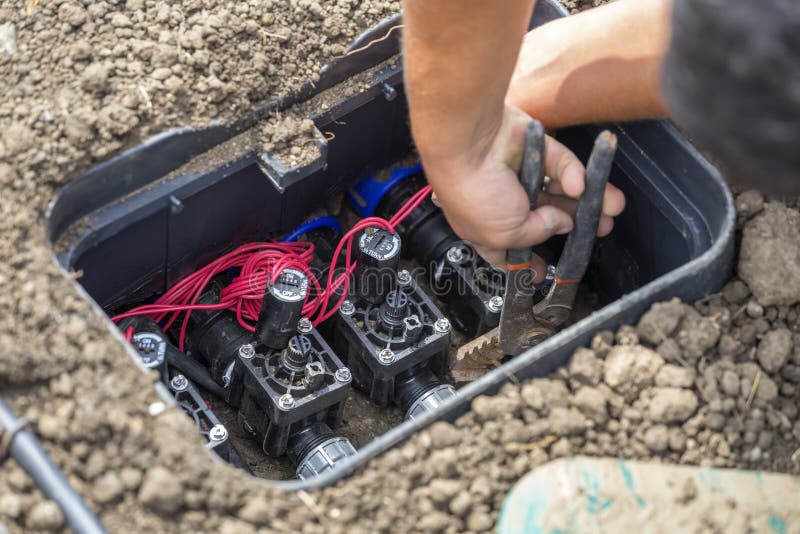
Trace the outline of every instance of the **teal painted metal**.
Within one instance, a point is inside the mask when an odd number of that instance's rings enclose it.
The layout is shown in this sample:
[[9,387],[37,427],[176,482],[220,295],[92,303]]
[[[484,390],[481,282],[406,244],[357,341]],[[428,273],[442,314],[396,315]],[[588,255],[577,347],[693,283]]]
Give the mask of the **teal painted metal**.
[[692,532],[703,526],[710,511],[720,511],[724,521],[727,517],[726,506],[738,514],[735,519],[745,521],[749,529],[777,534],[800,533],[800,504],[796,498],[800,493],[800,478],[763,472],[646,463],[607,458],[585,458],[579,457],[552,462],[533,471],[521,479],[509,493],[500,514],[497,529],[500,534],[567,534],[587,532],[653,531]]

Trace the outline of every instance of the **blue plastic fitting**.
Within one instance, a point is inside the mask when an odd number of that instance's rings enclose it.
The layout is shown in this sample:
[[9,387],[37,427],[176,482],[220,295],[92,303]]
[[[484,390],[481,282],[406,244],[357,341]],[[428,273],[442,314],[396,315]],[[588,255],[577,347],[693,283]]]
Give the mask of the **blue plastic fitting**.
[[348,199],[359,216],[363,218],[372,216],[383,198],[395,185],[409,177],[422,172],[422,165],[418,164],[410,167],[400,167],[392,170],[388,179],[382,182],[377,180],[374,176],[369,175],[360,181],[352,188],[348,190],[347,195]]

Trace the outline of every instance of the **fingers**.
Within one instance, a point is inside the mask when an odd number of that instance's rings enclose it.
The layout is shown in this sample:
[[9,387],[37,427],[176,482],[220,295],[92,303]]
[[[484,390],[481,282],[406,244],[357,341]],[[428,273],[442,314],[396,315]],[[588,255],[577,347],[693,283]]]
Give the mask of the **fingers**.
[[546,140],[545,151],[545,173],[555,180],[550,185],[551,191],[557,194],[562,194],[577,199],[584,190],[584,182],[585,170],[583,165],[574,153],[565,146],[553,138],[548,136]]
[[555,235],[562,235],[571,231],[573,227],[573,219],[568,213],[552,205],[544,205],[530,212],[524,223],[516,229],[515,235],[511,237],[511,242],[507,247],[521,247],[537,245],[546,241]]
[[[541,206],[549,204],[558,208],[574,218],[577,209],[578,201],[567,197],[557,195],[553,195],[547,192],[542,192],[539,197],[537,205]],[[597,236],[603,237],[607,235],[612,231],[614,224],[613,216],[602,214],[598,224]]]
[[[575,154],[565,146],[551,137],[546,137],[546,151],[545,170],[546,174],[554,179],[551,183],[548,192],[554,195],[562,195],[576,199],[580,197],[585,187],[585,168]],[[603,214],[613,217],[617,216],[625,209],[625,194],[612,184],[608,184],[605,189],[602,210]]]

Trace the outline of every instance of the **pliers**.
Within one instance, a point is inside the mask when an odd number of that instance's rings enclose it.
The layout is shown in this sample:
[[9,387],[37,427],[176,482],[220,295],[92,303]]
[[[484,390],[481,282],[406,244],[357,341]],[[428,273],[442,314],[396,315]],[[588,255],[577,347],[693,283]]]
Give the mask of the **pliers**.
[[[489,367],[498,365],[507,356],[515,356],[556,333],[567,321],[573,308],[579,284],[584,276],[590,260],[601,212],[604,193],[611,169],[617,145],[616,137],[607,130],[600,133],[596,139],[586,169],[585,189],[578,202],[573,229],[569,235],[557,264],[549,269],[545,298],[534,304],[535,294],[543,288],[534,284],[535,273],[531,270],[532,247],[509,249],[506,256],[507,279],[499,327],[462,346],[451,363],[451,371],[456,382],[470,381],[483,374]],[[520,182],[528,196],[530,208],[534,210],[544,182],[545,156],[545,133],[541,124],[533,119],[527,128]]]

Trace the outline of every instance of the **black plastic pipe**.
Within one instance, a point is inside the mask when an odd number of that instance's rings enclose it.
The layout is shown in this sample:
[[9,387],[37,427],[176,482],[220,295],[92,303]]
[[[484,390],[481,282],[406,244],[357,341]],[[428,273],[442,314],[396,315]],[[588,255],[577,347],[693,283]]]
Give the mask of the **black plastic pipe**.
[[[15,460],[29,475],[47,498],[55,502],[61,510],[70,528],[77,533],[102,533],[106,532],[96,515],[90,510],[82,498],[69,483],[65,476],[55,465],[44,450],[35,436],[27,430],[23,429],[16,432],[8,445],[11,455]],[[11,431],[19,424],[19,420],[5,401],[0,397],[0,426],[4,433]]]
[[227,399],[227,390],[215,382],[206,367],[184,353],[169,345],[166,352],[168,364],[177,369],[194,382],[211,393],[222,399]]

